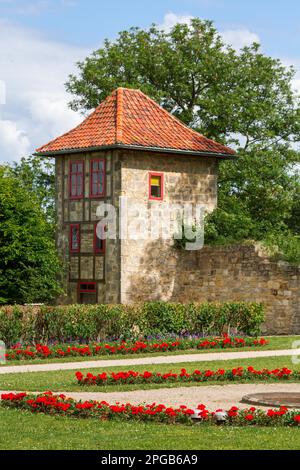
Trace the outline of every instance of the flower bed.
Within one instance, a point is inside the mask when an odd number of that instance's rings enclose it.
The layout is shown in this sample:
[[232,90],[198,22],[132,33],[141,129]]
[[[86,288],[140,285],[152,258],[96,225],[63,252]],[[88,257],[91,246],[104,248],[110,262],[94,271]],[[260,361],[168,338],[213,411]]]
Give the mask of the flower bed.
[[220,369],[216,371],[208,370],[202,371],[196,370],[189,374],[186,369],[182,369],[178,374],[171,372],[163,374],[161,373],[154,373],[147,371],[141,373],[133,371],[123,372],[113,372],[109,374],[105,372],[95,375],[91,373],[84,374],[78,370],[75,375],[80,385],[96,385],[100,386],[126,384],[151,384],[172,383],[195,382],[220,381],[251,380],[275,381],[280,380],[287,380],[300,381],[300,371],[293,371],[287,368],[268,370],[269,369],[255,370],[252,366],[245,369],[242,366],[231,370]]
[[290,411],[286,408],[282,407],[278,410],[271,409],[266,412],[252,407],[248,409],[242,410],[235,406],[231,407],[228,411],[218,410],[214,412],[208,411],[205,405],[199,405],[196,410],[191,409],[184,405],[177,407],[168,407],[162,404],[137,405],[133,405],[129,403],[112,405],[104,401],[100,402],[94,401],[79,402],[67,397],[63,395],[55,396],[50,391],[38,396],[30,395],[25,393],[17,394],[10,393],[1,395],[2,402],[2,406],[24,410],[28,410],[37,413],[66,416],[74,418],[92,418],[106,421],[114,419],[124,420],[126,421],[131,420],[172,424],[178,423],[185,424],[192,424],[196,422],[200,424],[218,424],[240,426],[252,425],[271,426],[300,426],[300,412],[294,411]]
[[38,345],[34,347],[29,346],[24,348],[18,345],[11,349],[7,350],[6,360],[42,359],[66,357],[86,357],[108,355],[149,353],[162,352],[181,350],[197,349],[201,350],[206,349],[221,349],[252,347],[262,347],[268,344],[268,341],[263,338],[259,339],[232,337],[225,335],[221,338],[205,339],[199,341],[199,339],[190,339],[166,341],[150,342],[146,341],[105,343],[100,344],[96,343],[85,345],[59,345],[50,347],[46,345]]

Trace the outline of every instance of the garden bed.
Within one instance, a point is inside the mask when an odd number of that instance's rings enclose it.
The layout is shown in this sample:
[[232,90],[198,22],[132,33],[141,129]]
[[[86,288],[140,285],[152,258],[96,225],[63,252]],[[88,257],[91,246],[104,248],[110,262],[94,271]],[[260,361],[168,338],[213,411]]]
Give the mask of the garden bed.
[[72,418],[97,419],[102,421],[117,420],[167,423],[166,424],[192,424],[197,423],[201,425],[210,424],[220,424],[226,426],[291,426],[300,426],[300,413],[296,411],[289,411],[286,407],[282,407],[278,410],[271,409],[267,411],[260,410],[253,407],[241,410],[236,405],[225,411],[220,409],[213,412],[208,410],[205,405],[201,404],[195,409],[191,409],[184,405],[177,407],[169,407],[163,404],[133,405],[129,403],[112,405],[104,401],[77,401],[62,395],[54,395],[50,391],[38,396],[23,393],[17,394],[11,393],[1,395],[1,406],[10,408],[30,411],[36,413],[65,416]]
[[23,347],[19,344],[6,351],[6,360],[9,361],[43,359],[73,357],[91,357],[107,355],[126,355],[176,351],[185,350],[200,350],[262,347],[268,345],[269,341],[263,338],[257,339],[250,338],[232,337],[226,335],[216,338],[204,338],[178,339],[170,341],[147,341],[127,342],[95,343],[84,345],[75,344],[73,345],[57,345],[51,346],[39,344],[35,346],[29,346]]
[[84,386],[89,385],[96,385],[100,386],[128,384],[156,384],[177,383],[180,385],[184,383],[192,383],[207,382],[211,381],[216,382],[250,381],[280,381],[285,380],[296,381],[300,381],[300,371],[294,371],[284,367],[271,370],[267,369],[258,370],[251,366],[247,368],[237,367],[230,370],[220,369],[214,371],[210,369],[201,371],[198,368],[189,374],[184,367],[178,374],[171,371],[167,373],[151,372],[147,371],[142,372],[132,371],[108,372],[103,372],[96,375],[90,372],[85,375],[81,371],[76,372],[75,376],[79,384]]

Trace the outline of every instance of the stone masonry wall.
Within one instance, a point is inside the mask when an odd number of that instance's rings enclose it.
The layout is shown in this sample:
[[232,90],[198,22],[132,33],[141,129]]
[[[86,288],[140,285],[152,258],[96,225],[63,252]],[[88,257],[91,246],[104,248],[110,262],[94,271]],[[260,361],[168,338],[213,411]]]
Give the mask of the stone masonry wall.
[[133,302],[151,300],[161,300],[174,302],[207,301],[244,301],[263,302],[266,307],[266,321],[262,332],[270,334],[300,334],[300,267],[289,265],[288,263],[272,261],[259,247],[251,246],[205,247],[197,252],[189,252],[172,248],[167,252],[162,245],[156,247],[158,253],[161,247],[162,257],[152,257],[153,247],[149,245],[147,252],[134,273],[129,276],[127,295],[127,301]]

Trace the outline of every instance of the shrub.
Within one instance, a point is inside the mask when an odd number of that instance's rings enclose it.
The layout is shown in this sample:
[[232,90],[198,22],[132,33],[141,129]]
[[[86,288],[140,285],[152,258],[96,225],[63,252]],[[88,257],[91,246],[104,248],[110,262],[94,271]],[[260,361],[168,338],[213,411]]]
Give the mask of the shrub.
[[40,343],[47,344],[55,341],[63,343],[74,341],[88,342],[106,339],[136,339],[148,337],[152,335],[185,334],[201,334],[205,336],[227,332],[234,328],[237,332],[249,335],[258,335],[264,318],[264,305],[255,303],[227,303],[181,304],[157,302],[143,304],[123,305],[78,305],[50,307],[46,306],[36,308],[16,306],[0,308],[0,340],[4,341],[8,346],[18,343],[35,344]]

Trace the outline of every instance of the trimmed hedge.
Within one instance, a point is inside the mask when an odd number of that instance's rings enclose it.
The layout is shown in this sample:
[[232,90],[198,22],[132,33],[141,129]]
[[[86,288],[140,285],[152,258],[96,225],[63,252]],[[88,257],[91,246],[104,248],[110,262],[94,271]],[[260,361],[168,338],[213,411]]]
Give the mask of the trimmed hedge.
[[18,306],[0,307],[0,339],[8,346],[21,342],[27,344],[48,343],[54,341],[62,342],[77,341],[98,341],[109,338],[135,339],[155,335],[167,335],[173,333],[177,335],[188,333],[206,336],[218,334],[235,329],[237,333],[242,333],[248,335],[258,335],[265,317],[263,304],[254,303],[203,303],[180,304],[159,302],[125,305],[85,305],[26,307]]

